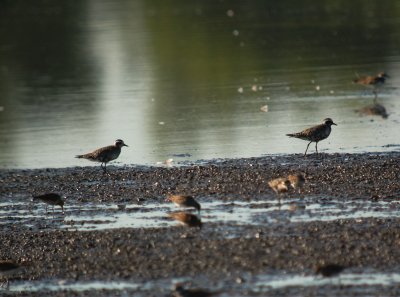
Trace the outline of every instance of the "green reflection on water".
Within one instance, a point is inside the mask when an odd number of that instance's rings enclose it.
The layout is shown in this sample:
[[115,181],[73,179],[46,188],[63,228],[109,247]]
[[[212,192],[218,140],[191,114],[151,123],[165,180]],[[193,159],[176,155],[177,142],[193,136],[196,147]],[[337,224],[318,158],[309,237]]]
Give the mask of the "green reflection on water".
[[[399,35],[400,5],[399,1],[301,1],[246,1],[217,2],[211,1],[67,1],[53,2],[41,1],[31,4],[21,1],[7,1],[0,3],[0,103],[5,109],[0,115],[1,152],[0,165],[34,167],[43,162],[50,167],[53,161],[45,159],[48,152],[41,147],[45,141],[51,150],[60,152],[58,167],[77,164],[69,157],[100,144],[106,145],[119,137],[135,144],[135,150],[127,152],[126,162],[152,162],[175,153],[190,152],[196,158],[222,157],[277,152],[274,148],[281,139],[274,134],[318,122],[326,113],[350,117],[350,110],[360,107],[358,100],[341,100],[347,96],[361,96],[362,91],[350,83],[356,74],[369,74],[385,69],[392,73],[397,71]],[[264,103],[270,106],[268,116],[258,111]],[[297,148],[284,148],[283,152],[298,152]],[[36,157],[31,158],[27,145]],[[259,134],[269,135],[259,139]]]

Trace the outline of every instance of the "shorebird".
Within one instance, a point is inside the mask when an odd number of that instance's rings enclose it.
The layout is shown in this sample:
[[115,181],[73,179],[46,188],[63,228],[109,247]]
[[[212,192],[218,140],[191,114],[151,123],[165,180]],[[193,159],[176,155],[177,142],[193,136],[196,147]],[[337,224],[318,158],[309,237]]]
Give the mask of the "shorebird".
[[[124,146],[129,146],[125,144],[123,140],[119,139],[116,139],[114,145],[112,145],[100,148],[90,153],[85,154],[81,155],[77,155],[76,158],[83,158],[88,160],[97,162],[101,162],[101,169],[102,167],[104,173],[106,173],[106,164],[111,161],[117,159],[121,152],[121,148]],[[103,166],[104,163],[104,168]]]
[[33,196],[33,200],[39,200],[45,203],[46,203],[46,213],[47,211],[47,205],[52,205],[53,207],[53,213],[54,211],[54,207],[55,205],[59,205],[61,207],[62,211],[63,212],[64,201],[59,194],[53,193],[49,193],[45,194],[36,196]]
[[338,125],[333,122],[331,118],[327,118],[325,119],[324,119],[322,124],[309,128],[297,133],[287,134],[286,135],[290,137],[293,137],[308,141],[309,141],[304,155],[305,157],[310,144],[313,142],[316,142],[316,152],[318,156],[318,151],[317,146],[318,142],[325,139],[330,135],[331,131],[331,126],[334,125]]
[[384,84],[387,77],[388,78],[390,77],[384,72],[380,72],[375,76],[366,76],[355,79],[353,82],[354,83],[373,88],[374,99],[374,103],[376,103],[377,98],[378,94],[378,88]]
[[320,265],[316,266],[315,271],[316,274],[320,274],[324,277],[330,277],[335,276],[342,272],[346,267],[342,266],[343,265],[331,264],[328,264],[324,265]]
[[192,197],[194,196],[184,195],[180,195],[168,194],[166,199],[165,200],[165,201],[169,201],[174,203],[176,206],[184,208],[188,208],[192,207],[196,209],[200,215],[201,205]]
[[185,289],[182,284],[178,283],[179,284],[176,284],[173,293],[172,291],[172,296],[175,297],[209,297],[215,295],[215,293],[210,292],[206,290],[200,289]]
[[288,179],[284,178],[275,178],[277,179],[270,180],[268,183],[268,184],[273,191],[278,195],[282,194],[283,193],[288,192],[290,186],[290,182]]
[[8,260],[2,260],[4,261],[0,261],[0,276],[6,280],[1,283],[0,287],[2,287],[6,286],[7,290],[9,286],[9,282],[8,278],[16,273],[21,268],[19,265],[12,261]]
[[295,190],[298,190],[299,194],[305,183],[305,179],[303,175],[301,174],[292,174],[294,175],[289,175],[288,178],[287,178],[290,183],[291,187]]
[[201,219],[200,219],[195,215],[190,213],[182,212],[177,212],[173,213],[170,213],[169,216],[170,217],[180,222],[180,223],[189,227],[199,227],[200,229],[202,228],[202,224]]

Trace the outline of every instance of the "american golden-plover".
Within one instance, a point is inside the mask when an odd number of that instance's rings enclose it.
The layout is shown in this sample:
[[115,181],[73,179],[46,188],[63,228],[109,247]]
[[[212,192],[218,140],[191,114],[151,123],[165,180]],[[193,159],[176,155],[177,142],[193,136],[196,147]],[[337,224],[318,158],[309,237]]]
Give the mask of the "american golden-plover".
[[377,75],[373,76],[366,76],[358,78],[352,81],[354,82],[354,83],[369,87],[372,87],[372,91],[374,95],[374,102],[375,104],[377,99],[378,93],[378,88],[384,84],[387,77],[388,78],[390,77],[384,72],[379,72]]
[[64,205],[64,201],[60,195],[55,193],[46,193],[46,194],[35,196],[33,196],[33,200],[39,200],[45,203],[46,203],[46,213],[47,211],[47,205],[52,205],[53,207],[53,213],[54,211],[54,206],[58,205],[59,206],[61,207],[63,213],[64,211],[63,209]]
[[191,207],[195,208],[200,214],[201,207],[199,203],[192,197],[194,196],[184,195],[180,195],[168,194],[166,199],[165,200],[165,201],[169,201],[174,203],[176,206],[184,208],[189,208]]
[[297,133],[287,134],[286,135],[290,137],[298,138],[304,140],[309,141],[304,156],[306,156],[307,151],[311,143],[314,142],[316,143],[316,152],[318,156],[318,151],[317,146],[318,142],[325,139],[330,135],[331,131],[331,126],[334,125],[338,125],[333,122],[331,118],[327,118],[325,119],[324,119],[322,124],[309,128]]
[[8,290],[9,284],[9,277],[14,275],[15,274],[20,270],[21,266],[12,261],[8,260],[0,260],[0,276],[2,280],[0,283],[0,287],[6,287]]
[[[76,158],[83,158],[88,160],[97,162],[101,162],[101,169],[102,167],[104,173],[106,173],[106,164],[111,161],[117,159],[121,152],[121,148],[124,146],[129,146],[125,144],[123,140],[119,139],[116,139],[114,145],[112,145],[100,148],[90,153],[85,154],[81,155],[77,155]],[[104,168],[103,166],[104,163]]]
[[202,228],[202,223],[200,218],[193,214],[184,212],[177,212],[173,213],[169,213],[168,216],[176,220],[182,224],[187,226],[190,227],[197,227]]

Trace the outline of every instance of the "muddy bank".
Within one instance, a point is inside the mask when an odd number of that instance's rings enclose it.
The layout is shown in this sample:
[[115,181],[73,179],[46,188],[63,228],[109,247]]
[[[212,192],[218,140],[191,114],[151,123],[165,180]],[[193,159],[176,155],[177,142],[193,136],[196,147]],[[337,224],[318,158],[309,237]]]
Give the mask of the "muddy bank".
[[[344,265],[349,273],[363,274],[371,270],[380,273],[396,273],[400,265],[400,218],[376,218],[343,219],[297,223],[285,219],[285,212],[275,222],[250,225],[223,223],[206,223],[202,229],[171,226],[159,228],[126,228],[98,231],[68,231],[51,228],[37,228],[34,217],[29,227],[16,220],[3,224],[0,233],[0,254],[2,259],[13,259],[24,266],[24,272],[11,280],[16,283],[26,280],[34,282],[57,280],[72,282],[99,281],[122,281],[140,284],[137,289],[110,291],[41,292],[40,296],[93,296],[122,295],[124,291],[141,296],[163,296],[169,294],[171,285],[178,278],[191,281],[193,286],[202,286],[220,292],[219,296],[290,296],[297,294],[324,296],[362,296],[366,293],[359,288],[355,290],[329,283],[315,287],[298,286],[264,290],[257,287],[256,278],[263,275],[280,275],[291,274],[314,277],[313,266],[323,263],[333,263]],[[398,153],[389,154],[325,155],[321,158],[311,157],[303,159],[300,155],[216,161],[208,164],[197,164],[171,168],[126,166],[121,168],[110,166],[109,175],[104,176],[98,167],[34,170],[0,170],[1,188],[1,201],[28,202],[32,193],[57,192],[65,196],[69,205],[94,201],[98,203],[119,202],[142,205],[151,202],[164,203],[165,194],[170,191],[192,193],[202,202],[217,200],[226,201],[275,201],[275,196],[267,184],[268,179],[301,171],[308,177],[303,196],[308,197],[335,197],[344,201],[361,200],[376,202],[383,201],[398,201],[400,197]],[[396,296],[396,285],[370,288],[368,292]],[[36,295],[35,292],[3,292],[10,296]],[[55,216],[47,216],[46,220],[51,227]],[[298,194],[290,194],[286,199],[298,199]]]
[[108,175],[103,175],[100,167],[82,167],[59,169],[14,170],[0,170],[0,178],[3,185],[0,190],[0,196],[24,196],[28,198],[32,194],[47,192],[58,192],[65,196],[68,201],[112,201],[116,202],[135,201],[139,199],[161,201],[166,193],[171,191],[188,193],[208,199],[262,199],[269,198],[274,195],[266,183],[269,179],[293,173],[302,172],[308,177],[304,193],[346,198],[350,197],[371,199],[396,198],[400,191],[399,177],[400,172],[398,163],[400,152],[380,154],[335,154],[329,155],[323,154],[319,158],[314,154],[304,159],[301,155],[294,155],[278,157],[269,157],[229,160],[216,160],[215,162],[167,168],[161,167],[136,167],[132,166],[116,167],[110,166]]

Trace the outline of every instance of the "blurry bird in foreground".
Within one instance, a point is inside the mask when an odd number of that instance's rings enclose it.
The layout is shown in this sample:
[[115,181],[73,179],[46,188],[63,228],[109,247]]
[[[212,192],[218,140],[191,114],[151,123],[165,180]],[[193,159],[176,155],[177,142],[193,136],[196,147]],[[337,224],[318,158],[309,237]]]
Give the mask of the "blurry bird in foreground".
[[288,179],[284,178],[275,178],[277,179],[270,180],[268,183],[268,184],[273,191],[278,195],[280,195],[289,191],[290,186],[290,182]]
[[291,174],[293,175],[289,175],[287,179],[289,180],[291,186],[294,190],[298,190],[299,194],[300,193],[305,183],[305,177],[301,174]]
[[201,219],[200,219],[195,215],[190,213],[182,212],[176,212],[174,213],[170,213],[168,214],[169,216],[170,217],[180,222],[180,223],[189,227],[199,227],[200,229],[202,228],[202,224]]
[[36,196],[33,196],[33,200],[39,200],[45,203],[46,203],[46,213],[47,211],[47,205],[52,205],[53,207],[53,213],[54,211],[54,206],[57,205],[61,207],[62,211],[63,212],[64,212],[63,208],[64,204],[64,201],[59,194],[53,193],[49,193],[45,194]]
[[181,283],[177,283],[175,286],[174,290],[172,293],[172,297],[209,297],[215,295],[215,293],[210,292],[206,290],[200,289],[185,289]]
[[280,203],[281,195],[283,194],[291,191],[291,188],[292,189],[296,191],[297,189],[300,194],[305,183],[305,179],[303,175],[301,174],[292,174],[287,177],[282,177],[273,179],[268,182],[269,187],[278,195],[279,204]]
[[335,276],[342,272],[346,267],[341,265],[333,264],[326,264],[322,265],[317,265],[314,270],[315,270],[315,273],[318,274],[322,275],[324,277],[330,277]]
[[165,200],[165,201],[169,201],[174,203],[176,206],[184,208],[188,208],[192,207],[196,209],[200,215],[201,205],[192,197],[194,196],[184,195],[180,195],[168,194],[166,199]]
[[377,75],[373,76],[367,76],[356,78],[358,79],[353,80],[353,83],[359,84],[368,87],[372,87],[373,89],[372,91],[374,95],[374,101],[373,101],[375,104],[378,96],[378,88],[382,86],[385,82],[386,78],[390,78],[389,77],[385,72],[379,72]]
[[9,260],[2,260],[4,261],[0,261],[0,277],[3,279],[0,285],[0,287],[6,287],[8,290],[9,284],[9,277],[13,276],[15,274],[20,270],[21,266],[20,266],[14,262]]

